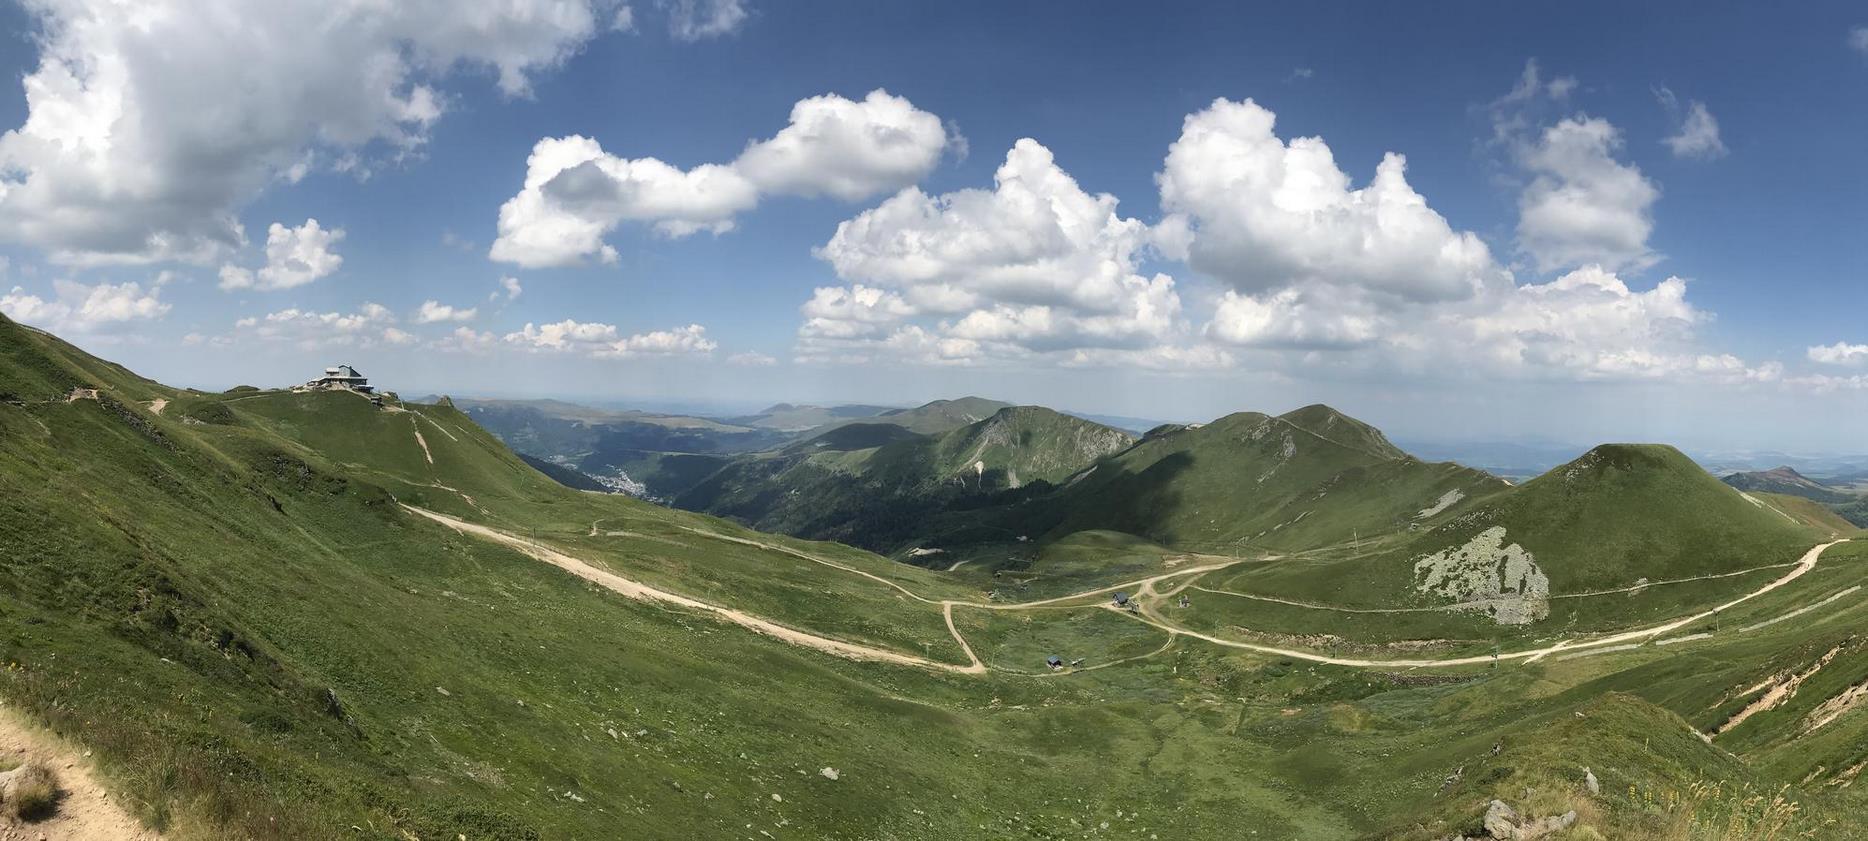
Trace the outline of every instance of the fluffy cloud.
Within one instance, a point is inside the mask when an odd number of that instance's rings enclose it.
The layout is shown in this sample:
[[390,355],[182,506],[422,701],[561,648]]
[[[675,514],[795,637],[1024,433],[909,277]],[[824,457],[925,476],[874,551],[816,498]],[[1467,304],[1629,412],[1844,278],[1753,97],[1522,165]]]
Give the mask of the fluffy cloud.
[[[1711,160],[1725,156],[1728,151],[1721,138],[1718,123],[1703,102],[1691,101],[1688,106],[1677,132],[1662,141],[1676,157],[1699,160]],[[1672,92],[1665,92],[1664,99],[1672,102]]]
[[1594,263],[1615,268],[1643,268],[1657,260],[1646,244],[1653,227],[1651,208],[1661,193],[1635,166],[1614,159],[1622,144],[1619,131],[1606,120],[1579,116],[1567,118],[1544,130],[1538,138],[1518,149],[1520,162],[1533,177],[1520,196],[1519,244],[1539,271],[1552,271]]
[[294,181],[313,169],[351,166],[373,157],[398,157],[418,149],[449,103],[435,86],[459,67],[486,68],[508,95],[524,95],[534,73],[560,64],[596,33],[610,0],[414,0],[392,3],[331,3],[308,0],[230,5],[199,0],[159,0],[134,6],[78,0],[32,0],[26,7],[38,25],[38,65],[23,78],[27,115],[24,123],[0,137],[0,231],[6,239],[44,249],[55,262],[86,264],[185,260],[207,264],[224,257],[245,240],[234,213],[274,180]]
[[528,322],[522,330],[507,334],[503,340],[510,345],[533,351],[574,352],[605,358],[644,356],[704,355],[717,349],[717,343],[706,337],[704,327],[694,324],[672,329],[624,336],[614,325],[599,323],[584,323],[568,319],[559,322],[540,325]]
[[[1644,293],[1631,290],[1620,276],[1593,264],[1563,275],[1548,283],[1517,286],[1476,312],[1445,313],[1429,332],[1404,340],[1422,347],[1450,341],[1501,373],[1527,373],[1534,376],[1563,375],[1586,379],[1655,377],[1687,373],[1731,373],[1727,360],[1707,364],[1691,347],[1692,330],[1708,317],[1686,301],[1687,282],[1672,276]],[[1461,352],[1450,349],[1442,358],[1453,359]]]
[[1812,346],[1807,349],[1806,354],[1811,361],[1832,365],[1857,365],[1868,364],[1868,344],[1851,344],[1842,342],[1826,346]]
[[1275,114],[1252,101],[1236,102],[1222,99],[1187,117],[1158,177],[1163,209],[1168,211],[1160,236],[1169,253],[1184,254],[1193,267],[1250,294],[1307,282],[1350,286],[1416,301],[1468,298],[1500,274],[1487,246],[1474,233],[1455,231],[1406,181],[1404,156],[1386,154],[1368,185],[1355,189],[1321,137],[1296,138],[1286,143],[1274,133]]
[[1494,105],[1495,129],[1533,178],[1524,190],[1521,238],[1541,270],[1580,265],[1548,283],[1520,285],[1474,233],[1455,230],[1405,179],[1405,159],[1389,153],[1368,185],[1354,188],[1322,138],[1279,139],[1273,113],[1252,102],[1219,101],[1187,118],[1157,180],[1168,215],[1154,235],[1163,248],[1232,286],[1219,298],[1203,333],[1217,344],[1249,350],[1263,364],[1523,377],[1632,378],[1671,374],[1741,378],[1760,371],[1730,358],[1704,357],[1691,346],[1692,329],[1705,317],[1685,301],[1686,282],[1672,277],[1648,291],[1633,291],[1612,269],[1646,262],[1649,206],[1659,194],[1637,171],[1612,159],[1620,139],[1607,122],[1577,117],[1538,131],[1521,111],[1532,102],[1567,100],[1577,85],[1568,77],[1545,82],[1532,62],[1511,92]]
[[320,312],[289,308],[264,315],[241,318],[235,324],[235,334],[267,341],[290,342],[305,348],[338,345],[368,347],[380,344],[405,345],[414,343],[415,337],[395,326],[397,320],[388,308],[372,302],[365,302],[354,312]]
[[432,346],[436,349],[445,352],[470,353],[479,354],[491,351],[499,345],[499,337],[492,333],[477,331],[465,326],[460,326],[444,337],[435,341]]
[[800,331],[799,357],[809,360],[886,356],[941,363],[1068,352],[1090,348],[1135,352],[1174,339],[1182,330],[1181,303],[1171,277],[1141,275],[1136,264],[1151,235],[1146,224],[1119,216],[1113,195],[1086,193],[1041,144],[1026,138],[1016,143],[995,175],[994,190],[968,189],[933,197],[911,187],[843,224],[818,252],[851,287],[818,289],[801,310],[806,319]]
[[793,107],[790,124],[771,139],[751,143],[736,161],[683,169],[654,158],[625,159],[606,153],[596,140],[579,136],[540,139],[530,154],[523,189],[501,206],[492,259],[528,267],[573,265],[591,258],[614,262],[617,253],[602,238],[621,223],[647,223],[663,235],[677,237],[704,231],[720,234],[733,229],[737,216],[755,207],[763,196],[829,196],[854,201],[912,184],[934,168],[951,141],[939,118],[879,89],[858,103],[833,94],[805,99]]
[[858,284],[851,287],[821,287],[814,290],[813,297],[799,309],[805,318],[800,335],[817,338],[844,339],[873,336],[886,332],[890,327],[915,314],[916,310],[895,292]]
[[345,237],[343,229],[325,230],[313,218],[298,227],[290,228],[276,222],[269,227],[266,249],[267,263],[257,272],[232,264],[224,264],[219,271],[220,288],[230,291],[252,288],[262,290],[280,290],[302,286],[334,273],[342,264],[343,258],[331,249]]
[[[1509,93],[1490,104],[1494,145],[1503,149],[1525,180],[1519,198],[1518,250],[1540,274],[1559,272],[1595,264],[1615,270],[1645,268],[1660,259],[1646,245],[1653,228],[1652,207],[1661,194],[1657,186],[1632,165],[1616,159],[1624,144],[1618,129],[1606,120],[1577,113],[1546,125],[1537,117],[1553,109],[1566,109],[1577,82],[1567,77],[1543,83],[1537,62],[1528,61],[1519,81]],[[1672,93],[1657,91],[1665,103]]]
[[1206,333],[1220,342],[1256,350],[1291,352],[1261,359],[1269,364],[1337,370],[1365,376],[1384,372],[1449,379],[1472,378],[1566,380],[1692,379],[1733,383],[1777,380],[1783,369],[1773,363],[1754,365],[1732,356],[1706,353],[1696,343],[1695,329],[1711,317],[1687,301],[1688,282],[1673,276],[1646,290],[1635,290],[1615,272],[1590,264],[1544,283],[1491,287],[1469,301],[1380,304],[1371,300],[1298,287],[1259,297],[1228,294],[1219,305]]
[[135,282],[90,285],[68,280],[54,281],[54,297],[48,300],[28,293],[17,285],[8,293],[0,296],[0,311],[14,320],[57,332],[88,333],[131,322],[152,320],[162,317],[170,310],[170,305],[160,300],[160,288],[166,281],[160,280],[147,290]]
[[876,89],[858,103],[833,94],[808,98],[794,104],[787,127],[770,139],[750,144],[732,166],[766,194],[808,196],[827,195],[846,201],[855,201],[886,193],[915,182],[936,166],[950,136],[938,117],[913,106],[909,101]]
[[[506,300],[510,301],[515,300],[522,294],[523,288],[520,282],[517,278],[510,276],[505,276],[500,279],[500,286],[504,293]],[[495,296],[499,295],[496,291]]]
[[[1267,295],[1249,296],[1228,290],[1220,301],[1207,328],[1209,336],[1233,345],[1293,349],[1321,349],[1350,348],[1366,345],[1377,339],[1385,326],[1382,319],[1370,313],[1360,300],[1345,300],[1324,292],[1287,288]],[[1317,299],[1335,301],[1335,305],[1312,302]]]
[[1858,52],[1868,55],[1868,26],[1858,26],[1851,29],[1847,39],[1850,47]]
[[447,322],[463,322],[473,320],[477,314],[477,308],[460,308],[442,304],[434,300],[425,300],[416,311],[415,320],[417,324],[427,324]]

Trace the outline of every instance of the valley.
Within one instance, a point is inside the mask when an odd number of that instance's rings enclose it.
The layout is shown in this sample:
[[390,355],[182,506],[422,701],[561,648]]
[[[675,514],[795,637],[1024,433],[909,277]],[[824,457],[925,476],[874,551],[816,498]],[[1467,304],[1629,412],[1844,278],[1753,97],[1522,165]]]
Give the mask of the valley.
[[[1602,838],[1668,831],[1710,815],[1846,834],[1827,822],[1856,808],[1868,719],[1857,707],[1868,655],[1855,630],[1868,615],[1868,544],[1825,508],[1726,486],[1666,446],[1606,445],[1533,481],[1512,486],[1468,467],[1416,461],[1370,427],[1322,407],[1132,434],[1034,407],[965,407],[927,425],[850,422],[735,459],[779,465],[759,475],[733,470],[714,485],[745,506],[796,480],[827,516],[809,529],[870,529],[867,509],[842,503],[897,488],[904,525],[876,531],[897,555],[752,529],[734,520],[566,486],[537,471],[451,401],[249,387],[217,394],[167,387],[12,322],[0,322],[0,481],[4,488],[0,699],[20,715],[93,753],[98,778],[139,822],[166,838],[735,837],[1232,837],[1246,824],[1268,837],[1440,838],[1474,830],[1495,797],[1533,818],[1573,811]],[[1756,811],[1752,794],[1783,789],[1797,809]]]

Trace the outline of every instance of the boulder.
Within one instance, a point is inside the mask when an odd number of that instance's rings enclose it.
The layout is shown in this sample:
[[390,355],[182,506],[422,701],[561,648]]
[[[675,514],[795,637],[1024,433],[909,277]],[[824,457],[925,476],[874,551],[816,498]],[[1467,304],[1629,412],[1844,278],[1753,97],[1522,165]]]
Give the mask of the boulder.
[[1534,841],[1568,828],[1574,824],[1577,818],[1576,812],[1572,810],[1561,815],[1532,820],[1526,819],[1504,802],[1496,799],[1489,804],[1483,820],[1483,825],[1489,837],[1498,841]]

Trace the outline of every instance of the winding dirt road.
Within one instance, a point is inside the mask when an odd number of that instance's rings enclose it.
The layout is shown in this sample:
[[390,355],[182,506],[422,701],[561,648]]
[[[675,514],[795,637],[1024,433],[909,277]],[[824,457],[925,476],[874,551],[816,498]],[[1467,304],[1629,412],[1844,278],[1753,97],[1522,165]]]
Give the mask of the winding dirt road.
[[1508,653],[1432,660],[1414,659],[1381,660],[1334,657],[1225,639],[1182,628],[1158,619],[1131,613],[1132,617],[1163,630],[1207,641],[1217,645],[1254,651],[1313,662],[1354,667],[1397,668],[1424,668],[1480,665],[1500,660],[1521,660],[1533,662],[1554,653],[1589,649],[1640,640],[1644,641],[1691,624],[1776,589],[1800,577],[1816,566],[1822,553],[1830,547],[1848,540],[1840,539],[1812,547],[1787,574],[1756,590],[1711,609],[1655,626],[1579,641],[1566,640],[1547,647]]
[[946,613],[948,628],[961,643],[970,660],[968,665],[952,664],[872,646],[843,641],[796,629],[731,608],[716,605],[654,587],[626,578],[554,549],[495,529],[403,503],[403,508],[456,530],[505,545],[632,599],[667,603],[700,611],[782,641],[850,659],[893,663],[961,674],[983,674],[987,668],[972,652],[953,625],[950,610]]
[[[955,625],[954,607],[1008,611],[1042,608],[1121,590],[1133,591],[1137,598],[1169,598],[1192,586],[1199,576],[1243,562],[1235,560],[1161,573],[1140,580],[1033,602],[1003,604],[947,599],[929,599],[883,577],[786,547],[694,529],[698,534],[779,552],[875,580],[925,604],[941,606],[946,626],[970,662],[961,665],[832,638],[786,626],[739,610],[705,602],[634,581],[547,546],[502,531],[403,503],[401,507],[459,531],[495,541],[631,598],[669,603],[702,611],[776,639],[851,659],[901,664],[950,673],[976,675],[990,671]],[[1176,625],[1148,608],[1132,612],[1105,605],[1101,606],[1168,633],[1171,641],[1183,636],[1222,646],[1310,662],[1351,667],[1405,669],[1469,666],[1508,660],[1534,662],[1552,654],[1587,650],[1653,639],[1780,588],[1815,568],[1825,550],[1847,539],[1839,539],[1812,547],[1786,574],[1757,589],[1711,609],[1649,627],[1581,640],[1565,640],[1546,647],[1498,654],[1436,659],[1371,659],[1338,657],[1222,638]],[[1170,590],[1157,593],[1154,585],[1170,579],[1184,579]]]

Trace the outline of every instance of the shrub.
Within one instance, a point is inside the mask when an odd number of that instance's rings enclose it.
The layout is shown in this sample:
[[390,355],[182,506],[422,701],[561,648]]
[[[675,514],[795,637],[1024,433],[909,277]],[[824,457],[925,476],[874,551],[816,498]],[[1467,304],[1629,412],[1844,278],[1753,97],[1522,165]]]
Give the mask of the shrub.
[[59,792],[55,775],[43,762],[33,761],[12,772],[11,784],[6,792],[4,806],[6,813],[20,820],[37,820],[50,816],[55,809]]

